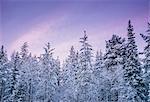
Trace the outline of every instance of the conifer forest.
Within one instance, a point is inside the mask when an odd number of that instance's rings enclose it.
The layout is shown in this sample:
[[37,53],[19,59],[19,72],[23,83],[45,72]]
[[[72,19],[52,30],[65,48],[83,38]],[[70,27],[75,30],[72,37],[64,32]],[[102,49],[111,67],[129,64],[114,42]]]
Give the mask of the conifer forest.
[[[147,24],[147,29],[144,34],[134,33],[134,25],[130,20],[127,22],[126,33],[126,38],[123,38],[118,35],[112,35],[111,39],[106,41],[105,52],[103,52],[99,49],[95,54],[93,51],[94,50],[88,39],[88,32],[84,31],[83,35],[79,39],[80,49],[75,49],[74,45],[70,46],[70,49],[68,49],[69,54],[67,58],[65,58],[64,62],[60,62],[60,58],[54,58],[53,55],[55,51],[51,42],[48,42],[43,48],[44,53],[39,55],[35,56],[29,51],[28,46],[32,47],[26,42],[21,46],[19,51],[15,51],[9,57],[6,50],[5,45],[1,45],[0,52],[0,102],[150,102],[150,23]],[[138,34],[145,42],[145,46],[143,46],[143,51],[139,53],[138,46],[135,39]],[[139,57],[142,55],[144,57]]]

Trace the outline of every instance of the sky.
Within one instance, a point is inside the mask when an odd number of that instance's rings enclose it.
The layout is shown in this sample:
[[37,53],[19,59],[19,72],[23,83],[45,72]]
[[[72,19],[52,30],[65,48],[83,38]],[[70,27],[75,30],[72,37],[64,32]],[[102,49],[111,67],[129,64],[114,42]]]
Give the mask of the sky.
[[105,41],[110,39],[113,34],[118,35],[122,37],[126,37],[127,33],[127,28],[128,20],[130,19],[134,27],[134,31],[136,34],[136,39],[139,51],[142,51],[145,44],[139,34],[145,32],[147,28],[147,22],[150,21],[150,5],[150,0],[0,0],[0,45],[4,45],[6,47],[9,57],[13,51],[20,51],[20,47],[24,42],[28,42],[29,49],[33,54],[38,56],[44,52],[43,48],[47,42],[50,42],[52,48],[55,48],[54,55],[55,57],[59,56],[60,59],[63,60],[66,58],[72,45],[74,45],[75,49],[79,51],[80,47],[79,38],[83,37],[84,33],[83,32],[85,29],[89,38],[89,43],[93,46],[94,52],[101,49],[105,53]]

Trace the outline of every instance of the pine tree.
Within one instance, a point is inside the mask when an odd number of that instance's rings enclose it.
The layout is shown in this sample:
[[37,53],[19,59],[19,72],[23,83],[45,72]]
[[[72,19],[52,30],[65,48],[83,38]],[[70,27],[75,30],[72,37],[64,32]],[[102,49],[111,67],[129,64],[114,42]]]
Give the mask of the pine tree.
[[8,60],[6,50],[5,50],[3,45],[2,44],[0,51],[0,101],[4,101],[3,100],[5,96],[4,94],[6,87],[5,89],[6,85],[5,87],[6,81],[8,79],[7,75],[8,69],[7,71]]
[[10,70],[8,74],[9,74],[9,79],[7,81],[6,86],[5,97],[4,101],[5,100],[4,102],[6,101],[7,102],[18,102],[18,94],[17,96],[18,90],[18,86],[19,82],[18,81],[19,75],[20,61],[19,53],[18,52],[14,52],[11,57],[10,68]]
[[123,73],[122,70],[123,65],[122,64],[122,60],[123,60],[121,55],[122,51],[122,49],[125,39],[122,38],[116,35],[113,35],[111,39],[108,41],[106,41],[106,53],[104,57],[104,64],[106,69],[106,73],[105,76],[109,79],[111,84],[110,83],[111,87],[110,85],[110,91],[111,95],[109,96],[107,96],[109,101],[117,102],[119,97],[119,84],[121,83],[122,73]]
[[93,88],[96,88],[94,83],[92,79],[93,79],[93,75],[92,72],[93,74],[92,59],[92,46],[87,42],[87,38],[88,38],[86,34],[86,31],[84,31],[84,35],[85,34],[83,38],[79,38],[81,39],[80,44],[81,42],[82,46],[80,50],[80,60],[79,58],[80,62],[79,60],[80,65],[78,73],[78,78],[77,93],[77,101],[80,102],[91,102],[96,101],[96,97],[95,99],[94,95],[95,97],[94,93],[95,95],[95,89]]
[[91,60],[92,54],[92,50],[93,50],[91,45],[87,42],[88,40],[88,38],[86,34],[86,31],[84,31],[84,37],[83,38],[79,38],[81,39],[80,44],[81,42],[82,46],[80,50],[80,60],[81,64],[83,64],[82,68],[83,67],[82,71],[83,70],[87,70],[86,69],[89,68],[88,70],[91,70],[92,66],[92,62],[91,64],[92,58]]
[[145,58],[144,59],[144,77],[143,75],[146,84],[148,88],[147,87],[147,91],[149,91],[149,96],[147,93],[148,102],[150,101],[150,23],[148,23],[148,30],[146,31],[147,35],[140,34],[143,39],[144,39],[147,44],[144,49]]
[[105,102],[106,101],[107,89],[106,87],[108,86],[106,85],[108,80],[103,76],[104,71],[103,67],[104,69],[104,62],[103,64],[104,59],[101,51],[99,51],[101,52],[97,51],[96,56],[94,67],[93,73],[94,75],[94,81],[96,85],[96,87],[97,91],[96,89],[97,94],[94,96],[97,97],[97,101],[100,102]]
[[27,59],[29,51],[28,50],[28,43],[26,42],[22,45],[21,50],[21,52],[20,53],[22,59],[23,57],[24,61],[26,57]]
[[78,60],[78,52],[76,55],[76,53],[73,46],[72,45],[70,52],[70,53],[67,60],[66,61],[66,62],[63,67],[63,89],[66,90],[62,93],[65,93],[63,99],[63,101],[74,102],[77,100],[76,97],[76,93],[75,89],[76,91],[77,79],[77,73],[79,65]]
[[103,71],[103,56],[101,51],[99,52],[98,50],[96,54],[95,65],[94,69],[96,76],[98,73],[98,77]]
[[19,54],[20,56],[20,64],[21,62],[19,73],[20,74],[19,81],[18,90],[19,90],[18,92],[19,96],[18,94],[19,98],[18,101],[23,102],[21,101],[25,102],[23,101],[29,101],[29,96],[30,98],[29,91],[29,84],[30,76],[29,78],[30,69],[29,56],[28,45],[26,41],[21,47],[21,50]]
[[27,62],[26,65],[28,68],[27,72],[25,73],[27,73],[26,76],[28,89],[27,94],[27,98],[28,102],[34,102],[36,98],[36,90],[38,89],[37,84],[39,83],[38,79],[39,77],[38,76],[40,72],[38,71],[40,70],[38,60],[37,62],[37,57],[36,56],[32,57],[31,52],[28,57],[28,62],[27,60],[28,64]]
[[45,53],[43,54],[42,55],[40,59],[41,67],[40,80],[41,82],[39,84],[40,89],[38,91],[38,95],[39,93],[38,97],[40,101],[44,100],[42,101],[52,102],[50,101],[54,102],[58,102],[59,98],[58,100],[58,97],[56,97],[58,93],[57,90],[58,92],[58,87],[59,73],[59,69],[60,69],[58,65],[57,66],[58,62],[53,58],[53,50],[55,49],[51,49],[50,44],[49,42],[48,45],[47,43],[45,48],[44,46]]
[[132,27],[131,22],[129,19],[128,26],[128,40],[126,48],[126,57],[124,65],[125,72],[124,74],[124,78],[127,82],[128,85],[131,86],[133,91],[134,91],[134,95],[132,95],[132,97],[128,100],[131,101],[136,102],[143,101],[148,102],[146,101],[145,92],[145,87],[144,87],[145,85],[143,80],[141,76],[141,65],[139,61],[138,55],[138,51],[137,46],[135,42],[135,33],[133,33],[133,25]]
[[2,65],[8,61],[6,50],[5,50],[3,45],[1,46],[0,55],[0,64]]
[[107,69],[107,71],[112,73],[116,71],[117,69],[118,66],[119,68],[118,64],[119,66],[122,61],[121,54],[122,47],[125,40],[126,39],[123,39],[120,37],[116,35],[113,35],[111,40],[107,41],[106,42],[106,53],[104,57],[104,62],[105,66]]

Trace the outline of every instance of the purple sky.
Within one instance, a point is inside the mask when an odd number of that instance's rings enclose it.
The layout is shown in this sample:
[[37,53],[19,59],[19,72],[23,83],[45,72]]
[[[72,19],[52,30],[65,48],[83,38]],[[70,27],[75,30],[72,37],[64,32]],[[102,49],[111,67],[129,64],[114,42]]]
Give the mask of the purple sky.
[[150,18],[150,0],[0,0],[0,45],[3,44],[6,46],[9,55],[15,50],[19,50],[19,48],[26,40],[29,44],[30,51],[34,54],[38,54],[43,53],[43,47],[46,42],[50,42],[53,48],[55,48],[55,56],[59,55],[61,59],[64,59],[64,55],[67,55],[71,45],[75,45],[75,49],[80,49],[79,38],[83,36],[83,30],[86,30],[89,37],[89,41],[93,46],[94,50],[102,49],[102,51],[105,51],[105,41],[111,38],[112,34],[116,34],[126,38],[127,32],[127,24],[129,19],[131,19],[133,25],[137,36],[136,40],[140,51],[144,46],[144,42],[139,35],[139,33],[145,33],[146,27],[147,29],[148,15]]

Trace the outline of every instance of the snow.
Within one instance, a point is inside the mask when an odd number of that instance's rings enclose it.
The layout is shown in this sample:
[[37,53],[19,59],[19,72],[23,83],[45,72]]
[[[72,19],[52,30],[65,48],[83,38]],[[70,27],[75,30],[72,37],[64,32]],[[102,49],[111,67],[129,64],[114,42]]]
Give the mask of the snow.
[[141,60],[139,57],[138,51],[135,39],[135,35],[133,31],[133,26],[131,25],[131,21],[129,21],[128,26],[128,39],[126,40],[122,38],[117,35],[113,35],[111,39],[106,42],[106,52],[97,51],[96,56],[93,55],[93,49],[88,40],[88,37],[85,30],[84,32],[84,36],[80,39],[81,49],[76,49],[72,46],[69,52],[70,52],[68,56],[64,62],[62,66],[60,66],[60,60],[53,57],[53,53],[56,51],[51,47],[50,43],[47,43],[44,48],[45,52],[38,57],[32,55],[28,50],[28,43],[24,43],[22,47],[21,46],[21,51],[13,53],[10,60],[8,60],[6,49],[2,46],[0,50],[0,102],[150,102],[150,53],[150,24],[148,24],[148,30],[146,31],[147,35],[140,34],[144,41],[148,44],[144,49],[143,55],[144,53],[145,57]]

